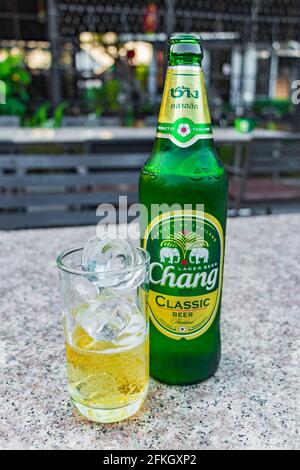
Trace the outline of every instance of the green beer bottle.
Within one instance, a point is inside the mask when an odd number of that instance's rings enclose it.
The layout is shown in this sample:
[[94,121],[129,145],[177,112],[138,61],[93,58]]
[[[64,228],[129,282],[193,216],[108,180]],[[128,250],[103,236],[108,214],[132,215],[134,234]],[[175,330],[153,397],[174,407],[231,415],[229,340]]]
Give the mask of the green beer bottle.
[[153,151],[142,170],[140,181],[140,203],[146,208],[147,222],[140,225],[143,246],[151,254],[150,283],[148,302],[150,318],[150,369],[152,377],[169,384],[190,384],[205,380],[214,374],[219,364],[221,352],[220,335],[220,314],[224,253],[224,244],[227,208],[227,175],[215,151],[201,63],[203,58],[200,36],[188,34],[171,36],[168,57],[169,62]]

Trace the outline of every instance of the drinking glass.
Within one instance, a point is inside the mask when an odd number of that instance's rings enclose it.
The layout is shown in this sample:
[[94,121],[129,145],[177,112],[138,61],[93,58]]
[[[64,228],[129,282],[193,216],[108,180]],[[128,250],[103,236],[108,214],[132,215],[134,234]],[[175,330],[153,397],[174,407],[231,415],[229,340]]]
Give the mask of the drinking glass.
[[83,248],[76,248],[62,253],[57,259],[62,297],[67,369],[68,386],[71,399],[78,411],[89,420],[100,422],[114,422],[128,418],[139,410],[147,395],[149,379],[149,329],[147,309],[148,276],[149,268],[149,253],[138,247],[137,263],[129,268],[99,272],[82,270],[81,261]]

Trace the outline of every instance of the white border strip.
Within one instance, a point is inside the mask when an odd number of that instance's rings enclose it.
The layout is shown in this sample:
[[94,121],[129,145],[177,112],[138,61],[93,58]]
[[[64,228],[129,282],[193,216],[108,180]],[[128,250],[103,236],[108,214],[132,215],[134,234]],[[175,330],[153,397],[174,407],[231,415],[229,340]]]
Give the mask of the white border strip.
[[192,70],[197,71],[202,70],[202,67],[199,65],[179,65],[177,66],[170,66],[169,65],[168,70],[176,70],[181,71]]
[[156,133],[156,137],[161,138],[169,139],[170,140],[175,144],[182,148],[186,148],[193,144],[197,141],[200,140],[213,139],[213,133],[209,134],[198,134],[196,135],[188,141],[184,143],[176,139],[172,134],[170,134],[158,133],[160,132]]

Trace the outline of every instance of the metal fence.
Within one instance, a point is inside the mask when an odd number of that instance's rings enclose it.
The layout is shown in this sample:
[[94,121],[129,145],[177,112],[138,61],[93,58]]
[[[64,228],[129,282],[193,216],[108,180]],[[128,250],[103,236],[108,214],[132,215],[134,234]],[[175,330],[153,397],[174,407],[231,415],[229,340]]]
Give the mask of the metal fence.
[[[119,0],[110,2],[102,0],[14,0],[0,0],[0,47],[13,48],[16,43],[25,50],[34,46],[32,42],[44,41],[44,48],[52,51],[52,65],[50,70],[35,70],[33,87],[39,99],[51,99],[54,107],[64,99],[71,103],[73,114],[87,112],[84,94],[85,90],[84,81],[97,78],[93,73],[78,69],[76,58],[81,49],[81,37],[84,32],[94,34],[93,41],[103,46],[103,34],[112,31],[118,34],[118,49],[127,41],[141,39],[152,42],[156,52],[162,57],[165,51],[165,38],[173,32],[192,31],[207,35],[206,48],[213,53],[208,55],[207,76],[209,92],[219,91],[218,97],[225,101],[231,100],[233,76],[223,72],[222,68],[232,62],[232,50],[234,46],[241,48],[254,43],[256,48],[272,49],[275,43],[287,43],[291,41],[300,41],[300,4],[298,0],[157,0],[147,2],[140,0]],[[270,80],[273,64],[271,54],[269,62],[261,64],[258,76],[258,92],[268,94],[272,86]],[[148,74],[155,74],[156,86],[154,94],[149,98],[149,90],[145,87],[146,97],[145,102],[153,102],[152,113],[159,98],[161,77],[163,76],[163,66],[156,65]],[[127,83],[127,90],[132,88],[128,80],[128,70],[121,67],[111,73]],[[149,28],[147,16],[152,6],[155,18]],[[143,90],[135,89],[130,95],[138,94],[143,108]],[[151,39],[149,32],[155,34],[155,39]],[[212,108],[217,105],[212,100]],[[295,55],[293,61],[298,61]]]
[[232,0],[228,1],[220,0],[152,0],[148,2],[140,0],[120,0],[111,2],[95,0],[25,0],[1,0],[0,9],[0,30],[2,39],[45,39],[47,35],[47,16],[50,10],[54,7],[59,18],[59,34],[63,37],[69,37],[76,40],[77,33],[85,30],[102,32],[110,31],[138,33],[142,31],[143,19],[147,5],[151,3],[156,5],[158,18],[157,31],[169,33],[173,30],[224,31],[236,31],[242,34],[245,41],[256,41],[267,43],[292,39],[299,40],[300,32],[298,27],[300,15],[300,3],[296,0]]

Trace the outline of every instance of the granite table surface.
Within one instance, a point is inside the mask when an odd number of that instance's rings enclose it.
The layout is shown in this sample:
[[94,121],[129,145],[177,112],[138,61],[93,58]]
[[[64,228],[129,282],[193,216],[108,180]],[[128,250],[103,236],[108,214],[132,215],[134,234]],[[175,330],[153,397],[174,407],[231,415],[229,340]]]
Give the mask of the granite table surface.
[[0,448],[19,449],[173,449],[300,449],[299,431],[300,295],[300,214],[284,215],[229,219],[226,252],[222,317],[223,354],[220,367],[214,378],[202,384],[182,387],[168,386],[152,381],[148,398],[142,410],[134,417],[120,423],[102,425],[89,422],[78,415],[69,400],[67,392],[59,293],[55,257],[63,249],[81,243],[94,234],[94,227],[33,230],[0,233],[1,265],[0,290],[0,408]]

